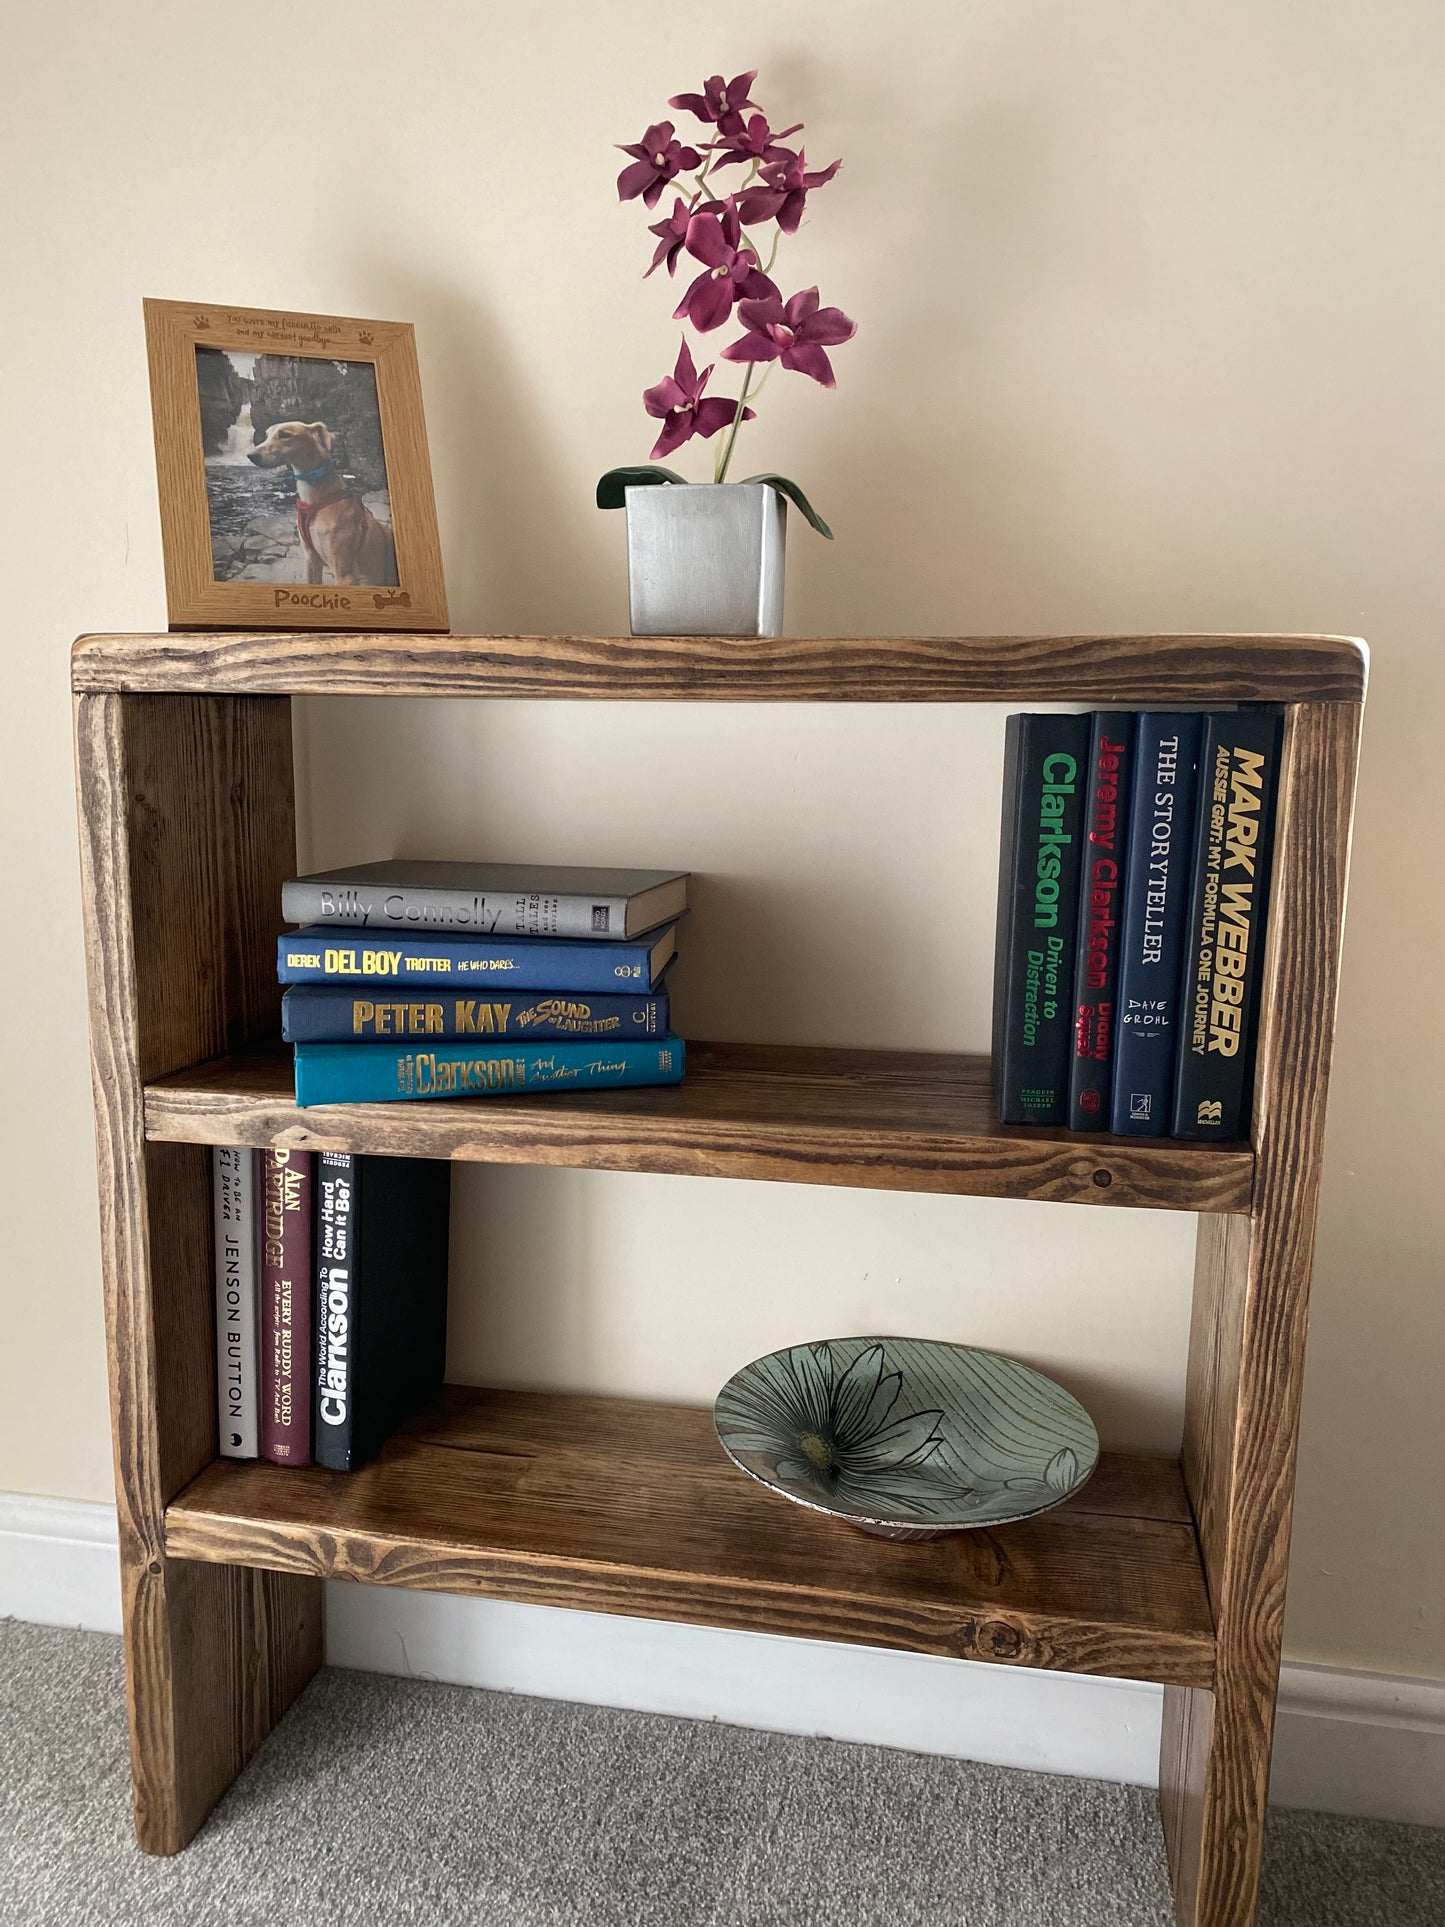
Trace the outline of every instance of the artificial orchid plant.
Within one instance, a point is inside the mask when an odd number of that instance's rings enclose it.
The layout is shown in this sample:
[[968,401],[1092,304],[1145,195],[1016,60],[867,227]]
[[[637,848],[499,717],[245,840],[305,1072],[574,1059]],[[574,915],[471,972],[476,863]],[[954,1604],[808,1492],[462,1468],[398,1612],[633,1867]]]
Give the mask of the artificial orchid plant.
[[[672,374],[642,393],[645,412],[661,424],[649,464],[610,470],[597,485],[599,507],[622,507],[627,486],[685,482],[685,477],[654,464],[695,438],[717,438],[712,481],[726,481],[740,425],[756,416],[751,405],[776,366],[805,375],[827,388],[836,385],[827,350],[853,338],[856,324],[836,307],[821,306],[816,286],[784,299],[772,277],[781,239],[797,232],[810,194],[833,180],[841,163],[809,171],[804,150],[784,144],[803,130],[800,122],[775,133],[751,96],[755,69],[726,81],[720,74],[707,79],[702,92],[675,95],[667,104],[704,124],[695,147],[681,140],[669,119],[650,125],[640,141],[621,147],[630,160],[616,181],[619,198],[655,209],[669,185],[690,174],[687,194],[675,189],[672,213],[648,228],[658,242],[644,279],[664,265],[671,278],[685,254],[700,266],[673,314],[702,335],[736,323],[743,331],[722,349],[719,359],[744,369],[737,398],[704,394],[716,362],[699,371],[684,334]],[[794,483],[779,475],[747,477],[784,493],[823,535],[832,534]],[[723,171],[737,166],[747,170],[740,180],[722,181]]]

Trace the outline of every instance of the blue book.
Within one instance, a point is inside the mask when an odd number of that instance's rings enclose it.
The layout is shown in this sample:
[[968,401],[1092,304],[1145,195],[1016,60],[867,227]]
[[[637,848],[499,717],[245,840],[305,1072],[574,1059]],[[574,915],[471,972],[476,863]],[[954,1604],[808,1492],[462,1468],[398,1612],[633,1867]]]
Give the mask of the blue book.
[[610,1039],[660,1037],[669,1030],[669,1001],[665,992],[632,996],[610,992],[499,996],[434,992],[393,993],[374,985],[362,990],[351,984],[289,987],[282,999],[282,1036],[288,1043],[366,1043],[407,1038],[441,1042],[502,1037],[549,1040],[574,1037]]
[[609,991],[652,993],[676,952],[676,922],[658,927],[632,942],[449,934],[400,934],[345,930],[317,923],[285,934],[278,939],[278,979],[283,984],[362,984],[383,989],[392,985],[546,992],[552,995]]
[[1177,1043],[1180,1032],[1185,917],[1189,895],[1201,718],[1198,714],[1147,712],[1138,715],[1118,987],[1111,1130],[1120,1135],[1161,1136],[1169,1131]]
[[487,1043],[452,1043],[421,1049],[401,1044],[297,1044],[295,1051],[296,1104],[363,1103],[678,1084],[683,1079],[686,1046],[675,1034],[654,1040]]

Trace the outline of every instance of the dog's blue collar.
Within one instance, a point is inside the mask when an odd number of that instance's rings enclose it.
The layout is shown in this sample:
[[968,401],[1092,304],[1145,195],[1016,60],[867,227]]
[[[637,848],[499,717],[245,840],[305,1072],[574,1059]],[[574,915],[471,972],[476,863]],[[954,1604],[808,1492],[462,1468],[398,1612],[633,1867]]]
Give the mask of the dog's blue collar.
[[328,461],[308,471],[300,471],[293,468],[292,472],[294,477],[297,481],[312,485],[317,483],[332,471],[332,464]]

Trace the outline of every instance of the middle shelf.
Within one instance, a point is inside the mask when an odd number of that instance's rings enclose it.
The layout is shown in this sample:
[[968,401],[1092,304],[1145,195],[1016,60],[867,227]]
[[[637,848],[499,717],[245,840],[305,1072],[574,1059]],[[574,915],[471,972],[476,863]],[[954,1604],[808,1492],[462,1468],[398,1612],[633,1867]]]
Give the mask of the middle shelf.
[[216,1459],[166,1509],[166,1547],[170,1557],[863,1644],[1051,1669],[1199,1686],[1213,1683],[1214,1637],[1194,1526],[1175,1462],[1105,1453],[1093,1479],[1074,1500],[1025,1522],[907,1545],[874,1538],[772,1496],[726,1462],[706,1411],[632,1401],[448,1387],[437,1406],[402,1427],[372,1464],[353,1474]]
[[1231,1213],[1250,1209],[1255,1159],[1248,1144],[1196,1144],[1001,1125],[994,1116],[987,1057],[965,1055],[723,1043],[689,1043],[687,1076],[680,1087],[536,1096],[297,1108],[290,1055],[282,1046],[195,1066],[150,1084],[145,1095],[145,1134],[153,1141],[248,1145],[770,1180],[866,1188]]

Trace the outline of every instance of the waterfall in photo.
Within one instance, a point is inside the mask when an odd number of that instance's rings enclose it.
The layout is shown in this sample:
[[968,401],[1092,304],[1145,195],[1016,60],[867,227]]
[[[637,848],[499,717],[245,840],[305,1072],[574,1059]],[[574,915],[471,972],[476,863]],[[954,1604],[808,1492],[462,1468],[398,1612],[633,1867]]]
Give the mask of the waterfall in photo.
[[255,444],[254,429],[252,419],[251,404],[248,399],[243,405],[237,418],[229,428],[225,448],[218,454],[207,458],[208,465],[225,466],[246,465],[249,452]]
[[249,396],[227,431],[224,448],[205,457],[206,494],[215,580],[303,580],[305,573],[295,521],[295,488],[287,469],[258,469],[247,458],[257,443]]

